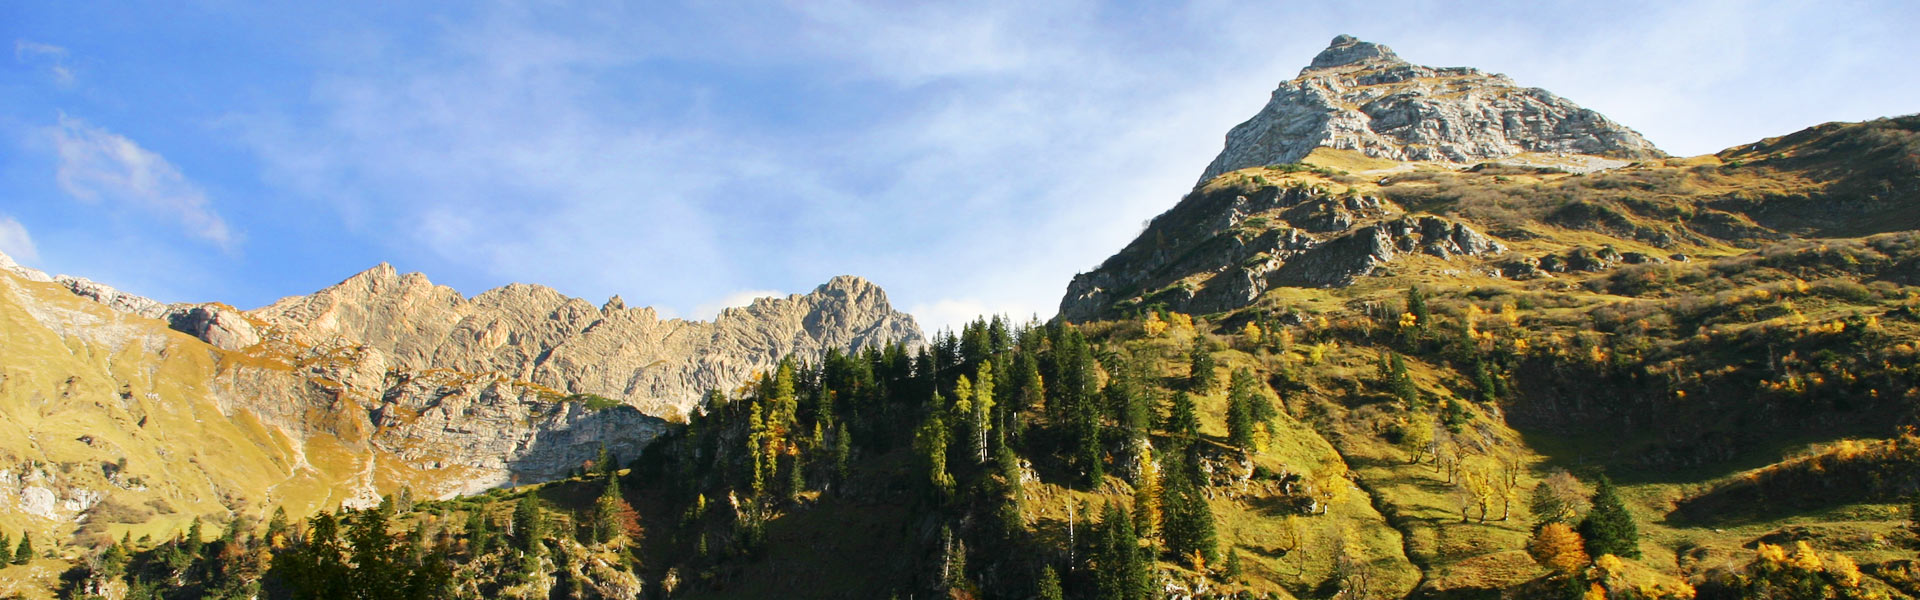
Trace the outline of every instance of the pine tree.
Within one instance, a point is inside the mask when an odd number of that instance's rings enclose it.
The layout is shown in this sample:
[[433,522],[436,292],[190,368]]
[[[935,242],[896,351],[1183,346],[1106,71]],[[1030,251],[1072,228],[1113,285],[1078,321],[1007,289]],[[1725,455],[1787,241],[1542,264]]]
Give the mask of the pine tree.
[[1188,381],[1188,387],[1193,393],[1202,395],[1211,394],[1214,383],[1214,375],[1216,368],[1216,363],[1206,338],[1204,334],[1197,334],[1190,350],[1190,369]]
[[1019,463],[1019,458],[1011,448],[1003,445],[999,447],[996,453],[996,466],[1002,481],[1002,491],[997,516],[1000,522],[1003,535],[1008,539],[1013,539],[1024,532],[1024,496],[1023,471]]
[[1596,557],[1609,554],[1626,558],[1638,558],[1641,554],[1638,546],[1639,535],[1635,521],[1620,499],[1614,486],[1606,475],[1601,475],[1596,486],[1596,491],[1592,499],[1592,509],[1581,523],[1579,533],[1585,538],[1587,554]]
[[529,493],[522,496],[516,505],[512,516],[514,547],[529,554],[537,554],[543,550],[542,540],[546,535],[546,528],[539,501],[534,494]]
[[1230,548],[1225,560],[1223,578],[1224,581],[1238,581],[1241,577],[1243,573],[1243,566],[1241,558],[1236,548]]
[[1051,565],[1043,568],[1042,574],[1036,586],[1034,597],[1040,600],[1064,600],[1064,595],[1059,577],[1057,573]]
[[9,549],[13,547],[10,538],[4,532],[0,532],[0,564],[10,563],[13,555]]
[[619,521],[624,503],[621,494],[618,479],[609,478],[601,495],[596,499],[593,510],[592,531],[593,542],[600,543],[609,543],[615,541],[622,533]]
[[1144,598],[1148,590],[1150,577],[1140,552],[1130,517],[1115,504],[1109,503],[1103,508],[1096,549],[1091,558],[1098,597],[1128,600]]
[[1192,467],[1184,465],[1169,470],[1163,489],[1162,511],[1163,517],[1163,537],[1170,552],[1183,559],[1198,556],[1208,563],[1218,559],[1214,518]]
[[1187,392],[1181,391],[1174,394],[1172,400],[1166,427],[1167,434],[1174,437],[1189,440],[1198,437],[1199,431],[1199,423],[1195,406],[1191,396]]
[[333,599],[350,597],[351,591],[346,551],[339,537],[339,521],[332,513],[322,512],[310,519],[305,542],[292,551],[279,554],[274,559],[274,570],[286,578],[295,599]]
[[488,521],[484,516],[484,508],[476,508],[468,512],[464,530],[467,540],[468,552],[470,556],[477,556],[488,553],[492,546],[492,536]]
[[1426,300],[1426,294],[1417,286],[1413,286],[1408,289],[1407,296],[1407,312],[1416,318],[1417,326],[1423,330],[1429,326],[1432,316]]
[[361,591],[360,598],[394,598],[404,590],[403,585],[406,578],[406,566],[401,560],[403,554],[388,530],[388,510],[377,509],[358,511],[349,521],[348,539],[352,547],[351,553],[353,565],[349,577],[354,589]]
[[14,553],[12,562],[17,565],[22,565],[27,563],[34,558],[34,550],[28,533],[23,532]]
[[1389,391],[1410,408],[1419,408],[1421,404],[1421,395],[1417,385],[1411,376],[1403,356],[1397,353],[1391,353],[1389,360]]

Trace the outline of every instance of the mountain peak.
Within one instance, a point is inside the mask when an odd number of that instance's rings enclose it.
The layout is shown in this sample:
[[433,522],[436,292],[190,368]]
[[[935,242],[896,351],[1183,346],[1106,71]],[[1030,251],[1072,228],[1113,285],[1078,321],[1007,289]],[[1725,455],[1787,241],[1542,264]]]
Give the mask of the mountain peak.
[[1252,167],[1299,162],[1316,148],[1352,150],[1371,157],[1396,161],[1470,165],[1531,152],[1590,155],[1631,161],[1665,156],[1637,132],[1543,89],[1521,87],[1505,76],[1466,67],[1435,68],[1408,63],[1385,46],[1342,34],[1312,60],[1296,79],[1280,83],[1261,112],[1229,131],[1224,149],[1202,175],[1201,184],[1226,172]]
[[1362,41],[1351,35],[1342,34],[1334,38],[1326,49],[1316,55],[1308,67],[1302,72],[1332,68],[1367,62],[1406,64],[1388,46]]

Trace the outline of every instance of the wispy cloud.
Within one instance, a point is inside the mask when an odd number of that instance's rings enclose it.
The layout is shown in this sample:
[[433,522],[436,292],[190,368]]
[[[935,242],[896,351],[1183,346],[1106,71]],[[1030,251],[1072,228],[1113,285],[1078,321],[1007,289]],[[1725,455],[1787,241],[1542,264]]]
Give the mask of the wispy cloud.
[[[1607,112],[1679,152],[1715,150],[1682,122],[1713,111],[1729,121],[1787,95],[1761,93],[1734,101],[1682,98],[1663,88],[1762,76],[1783,22],[1733,2],[1646,9],[1589,21],[1562,6],[1467,8],[1398,4],[1389,9],[1316,3],[1262,11],[1227,2],[1131,5],[1085,2],[894,3],[826,0],[820,2],[652,4],[643,9],[507,3],[433,18],[403,32],[370,28],[315,47],[347,49],[315,59],[294,100],[240,108],[225,123],[262,160],[268,185],[299,199],[300,211],[326,205],[358,236],[403,259],[424,257],[470,281],[534,280],[589,298],[612,295],[706,319],[733,290],[805,289],[835,274],[857,273],[880,284],[931,328],[951,326],[984,312],[1049,317],[1074,272],[1091,268],[1139,233],[1140,223],[1177,203],[1233,126],[1259,109],[1278,80],[1290,78],[1336,33],[1393,45],[1415,63],[1487,67]],[[1724,16],[1732,23],[1711,33],[1685,29]]]
[[29,233],[24,226],[12,217],[5,215],[0,215],[0,252],[18,261],[27,262],[33,262],[38,260],[38,254],[37,249]]
[[131,208],[163,215],[175,221],[190,234],[230,250],[237,242],[236,236],[224,219],[214,211],[205,193],[162,156],[140,146],[132,140],[62,113],[56,126],[47,130],[59,157],[56,177],[61,189],[76,199],[86,202],[112,205],[114,209]]
[[75,80],[74,72],[68,63],[68,51],[63,47],[17,38],[14,45],[16,61],[28,64],[40,64],[45,66],[56,82],[62,85],[71,85]]

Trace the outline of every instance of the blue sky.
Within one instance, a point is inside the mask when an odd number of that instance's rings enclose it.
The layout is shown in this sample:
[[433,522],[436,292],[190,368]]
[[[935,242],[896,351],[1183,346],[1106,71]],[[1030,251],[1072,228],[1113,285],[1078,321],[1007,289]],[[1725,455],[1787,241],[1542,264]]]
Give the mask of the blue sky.
[[758,294],[804,292],[837,274],[858,274],[885,286],[895,304],[936,328],[985,311],[1050,317],[1071,275],[1097,265],[1188,190],[1232,126],[1256,112],[1277,82],[1291,78],[1337,33],[1386,44],[1416,64],[1475,66],[1546,88],[1633,127],[1672,154],[1699,154],[1828,121],[1920,112],[1920,44],[1908,30],[1920,17],[1916,3],[1442,3],[1430,4],[1026,2],[900,3],[814,2],[450,3],[454,8],[347,2],[0,2],[0,38],[13,52],[0,60],[0,250],[43,270],[81,275],[166,301],[223,301],[247,309],[323,287],[384,260],[470,294],[513,281],[545,284],[596,303],[612,295],[694,319]]

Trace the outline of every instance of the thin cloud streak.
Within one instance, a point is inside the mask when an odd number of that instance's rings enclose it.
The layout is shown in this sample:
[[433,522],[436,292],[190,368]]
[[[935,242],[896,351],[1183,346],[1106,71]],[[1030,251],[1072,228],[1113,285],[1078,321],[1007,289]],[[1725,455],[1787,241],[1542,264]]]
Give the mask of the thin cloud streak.
[[115,209],[133,208],[170,217],[190,234],[229,250],[237,244],[237,238],[224,219],[214,211],[205,193],[162,156],[144,148],[127,138],[63,114],[58,117],[58,125],[47,131],[59,158],[56,176],[60,188],[76,200],[109,205]]

